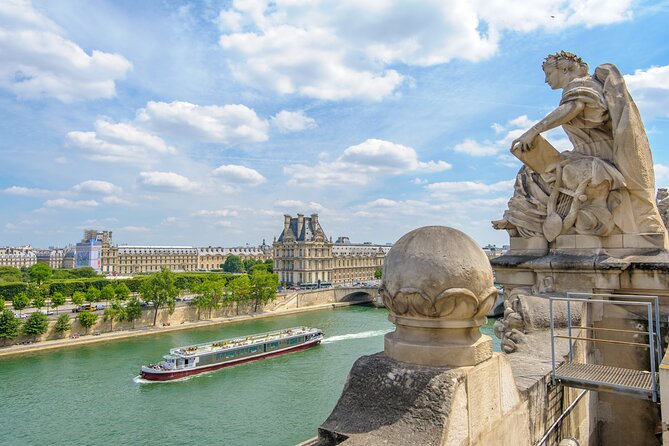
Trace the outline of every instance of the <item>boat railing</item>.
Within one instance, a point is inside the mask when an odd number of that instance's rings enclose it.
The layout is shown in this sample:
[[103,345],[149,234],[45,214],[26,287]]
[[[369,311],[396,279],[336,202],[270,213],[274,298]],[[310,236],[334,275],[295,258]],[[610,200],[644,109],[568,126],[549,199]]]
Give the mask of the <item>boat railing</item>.
[[286,329],[277,330],[264,333],[230,339],[225,339],[207,343],[197,344],[175,348],[169,352],[184,355],[193,355],[208,350],[212,351],[221,350],[225,350],[242,346],[255,344],[258,341],[264,341],[276,339],[282,339],[287,337],[299,335],[317,331],[317,329],[308,327],[294,327]]

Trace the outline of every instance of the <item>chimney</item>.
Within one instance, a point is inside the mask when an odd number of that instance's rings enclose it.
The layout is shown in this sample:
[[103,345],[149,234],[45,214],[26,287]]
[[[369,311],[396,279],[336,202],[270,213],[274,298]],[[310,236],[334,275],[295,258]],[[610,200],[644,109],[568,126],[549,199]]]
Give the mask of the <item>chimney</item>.
[[297,238],[299,239],[301,233],[304,226],[304,215],[298,213],[297,216]]

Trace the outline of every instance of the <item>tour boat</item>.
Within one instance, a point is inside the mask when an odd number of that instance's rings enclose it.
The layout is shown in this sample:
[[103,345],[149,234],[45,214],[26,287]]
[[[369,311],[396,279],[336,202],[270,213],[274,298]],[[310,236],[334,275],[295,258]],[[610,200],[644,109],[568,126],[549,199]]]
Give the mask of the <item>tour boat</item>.
[[170,380],[234,365],[304,349],[311,347],[320,343],[323,338],[323,331],[317,328],[299,327],[280,330],[206,343],[175,348],[170,349],[170,354],[163,356],[163,360],[156,364],[145,365],[141,367],[141,377],[146,380],[161,381]]

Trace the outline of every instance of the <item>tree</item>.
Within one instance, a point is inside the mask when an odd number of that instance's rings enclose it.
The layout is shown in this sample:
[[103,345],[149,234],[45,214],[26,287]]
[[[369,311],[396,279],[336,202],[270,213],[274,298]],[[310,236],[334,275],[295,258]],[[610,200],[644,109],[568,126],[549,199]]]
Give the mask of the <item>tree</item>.
[[45,299],[42,293],[38,293],[38,294],[34,296],[32,300],[32,304],[35,308],[40,309],[45,306]]
[[0,337],[3,341],[3,345],[5,345],[6,341],[17,337],[20,333],[20,329],[21,323],[20,319],[15,316],[11,310],[2,308],[0,311]]
[[21,292],[17,294],[16,294],[12,300],[12,304],[14,309],[18,311],[21,315],[21,311],[25,308],[30,304],[30,300],[25,292]]
[[212,310],[220,308],[224,293],[225,281],[223,280],[207,280],[199,284],[193,286],[193,292],[198,293],[193,302],[198,309],[198,319],[199,319],[201,309],[208,309],[208,316],[210,319]]
[[77,318],[81,326],[86,329],[86,334],[88,334],[89,328],[93,326],[97,321],[98,315],[87,310],[84,310],[78,314]]
[[58,317],[58,318],[54,327],[56,332],[60,333],[61,335],[66,331],[70,330],[71,328],[71,323],[68,314],[63,314]]
[[265,260],[264,264],[267,265],[267,271],[271,273],[273,273],[274,262],[273,259],[268,259],[266,260]]
[[85,300],[90,303],[96,302],[100,300],[100,290],[91,285],[87,290],[85,294]]
[[26,289],[26,293],[29,299],[31,300],[35,298],[40,292],[38,287],[36,284],[32,283],[28,283]]
[[42,282],[50,278],[53,272],[51,268],[47,264],[38,263],[31,266],[28,273],[30,280],[37,282],[38,286],[42,284]]
[[126,284],[125,282],[121,282],[116,285],[115,290],[116,297],[121,300],[124,301],[128,298],[130,294],[130,290]]
[[55,292],[51,297],[51,307],[55,309],[57,313],[58,311],[58,307],[65,304],[66,300],[65,296],[61,293],[59,292]]
[[37,336],[38,336],[46,332],[48,328],[48,319],[46,315],[39,312],[32,312],[24,324],[22,331],[24,335],[29,336],[33,336],[33,340],[36,340]]
[[134,321],[142,316],[142,309],[141,304],[137,298],[132,298],[126,305],[123,319],[128,321],[132,323],[132,328],[135,329]]
[[277,274],[270,273],[263,269],[257,269],[253,271],[250,279],[252,288],[251,295],[255,302],[254,307],[254,312],[256,312],[260,304],[264,304],[272,300],[276,297],[276,290],[280,282]]
[[106,308],[105,308],[103,317],[104,321],[110,320],[110,331],[113,331],[113,320],[122,320],[124,317],[124,308],[118,302],[114,302]]
[[102,289],[99,296],[101,300],[106,301],[111,301],[116,295],[116,293],[113,285],[111,284],[106,284]]
[[73,304],[78,306],[82,305],[85,299],[85,295],[83,292],[79,291],[75,291],[72,295],[71,299],[72,303]]
[[382,278],[383,270],[382,268],[377,268],[376,270],[375,268],[374,277],[376,279],[380,279]]
[[246,274],[238,277],[231,281],[228,285],[228,290],[232,292],[232,298],[236,303],[236,312],[239,316],[239,306],[240,302],[244,302],[248,300],[250,296],[252,289],[250,278]]
[[158,310],[163,307],[167,307],[171,315],[174,311],[175,305],[175,300],[179,292],[174,283],[175,281],[174,273],[166,268],[162,268],[161,272],[153,274],[140,285],[140,294],[145,302],[153,304],[154,308],[154,315],[153,326],[156,325]]
[[22,282],[21,272],[18,268],[7,266],[0,266],[0,282]]
[[6,303],[5,299],[2,297],[0,297],[0,311],[4,310],[5,309]]
[[243,270],[242,262],[239,256],[229,255],[226,259],[223,265],[223,271],[231,273],[241,273]]

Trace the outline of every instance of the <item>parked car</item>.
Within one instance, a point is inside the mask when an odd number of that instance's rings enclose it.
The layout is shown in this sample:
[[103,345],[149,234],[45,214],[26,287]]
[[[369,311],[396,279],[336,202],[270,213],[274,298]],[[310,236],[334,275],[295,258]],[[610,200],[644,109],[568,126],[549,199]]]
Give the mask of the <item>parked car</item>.
[[107,307],[103,304],[97,304],[95,307],[96,310],[103,310]]
[[15,313],[15,317],[17,317],[21,319],[25,319],[28,318],[29,314],[25,313],[23,313],[19,314]]
[[39,313],[49,316],[54,314],[54,312],[49,310],[39,309]]
[[72,309],[72,312],[77,313],[77,312],[86,311],[94,311],[97,309],[95,305],[88,303],[86,303]]

